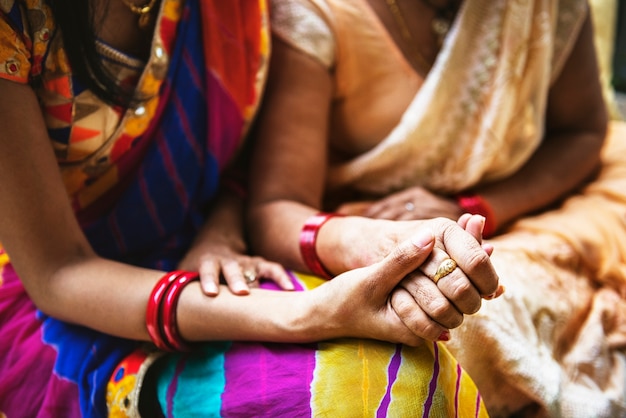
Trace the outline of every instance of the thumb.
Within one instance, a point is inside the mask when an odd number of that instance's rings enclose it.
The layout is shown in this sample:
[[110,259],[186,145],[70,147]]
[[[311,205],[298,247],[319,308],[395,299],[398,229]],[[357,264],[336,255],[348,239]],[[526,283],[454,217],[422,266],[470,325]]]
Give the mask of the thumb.
[[424,263],[433,250],[435,240],[433,232],[428,228],[424,228],[411,238],[403,242],[393,251],[382,260],[371,266],[372,270],[370,277],[374,278],[376,281],[373,287],[382,292],[388,293],[397,286],[399,282],[403,280],[405,276],[415,270]]

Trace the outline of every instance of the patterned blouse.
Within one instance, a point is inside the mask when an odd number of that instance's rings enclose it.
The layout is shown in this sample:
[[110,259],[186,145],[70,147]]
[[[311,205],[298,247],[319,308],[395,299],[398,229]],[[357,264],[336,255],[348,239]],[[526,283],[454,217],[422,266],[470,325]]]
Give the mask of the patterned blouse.
[[123,53],[100,41],[96,45],[104,64],[111,73],[117,76],[119,83],[135,83],[138,96],[147,99],[130,109],[122,109],[106,104],[90,91],[73,75],[65,53],[61,34],[55,23],[48,2],[41,0],[2,0],[0,4],[0,77],[17,83],[29,83],[33,88],[40,102],[44,121],[59,164],[68,193],[76,210],[84,208],[116,184],[119,179],[119,164],[128,164],[128,159],[123,159],[146,131],[159,103],[159,91],[168,66],[170,50],[175,37],[176,26],[181,16],[182,0],[164,0],[161,5],[148,63]]

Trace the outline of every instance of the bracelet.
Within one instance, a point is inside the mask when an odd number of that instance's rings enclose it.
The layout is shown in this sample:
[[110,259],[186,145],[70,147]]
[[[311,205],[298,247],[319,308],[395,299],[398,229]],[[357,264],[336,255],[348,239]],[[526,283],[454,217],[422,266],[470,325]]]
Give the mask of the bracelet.
[[[150,337],[154,344],[161,350],[170,351],[183,350],[189,348],[180,337],[176,325],[176,320],[175,311],[178,297],[184,285],[197,278],[199,274],[176,270],[165,274],[156,284],[152,290],[146,310],[146,327]],[[182,285],[178,284],[182,279]],[[167,327],[165,324],[167,319]]]
[[308,218],[305,222],[301,231],[299,245],[304,262],[311,272],[319,276],[331,280],[332,276],[322,264],[316,252],[316,241],[318,233],[322,225],[328,220],[333,217],[342,215],[332,213],[319,213]]
[[486,238],[492,237],[496,230],[496,223],[492,208],[487,201],[477,194],[471,195],[461,195],[457,196],[457,202],[461,209],[469,213],[482,215],[485,219],[485,223],[483,231],[483,236]]
[[171,351],[172,349],[167,343],[160,326],[161,318],[160,308],[167,289],[172,282],[183,272],[180,271],[173,271],[163,275],[152,290],[148,303],[146,311],[146,326],[151,339],[157,347],[164,350]]
[[189,351],[190,347],[181,337],[178,331],[176,312],[179,296],[185,286],[195,280],[199,279],[199,273],[185,272],[172,282],[168,289],[161,308],[163,332],[169,345],[177,351]]

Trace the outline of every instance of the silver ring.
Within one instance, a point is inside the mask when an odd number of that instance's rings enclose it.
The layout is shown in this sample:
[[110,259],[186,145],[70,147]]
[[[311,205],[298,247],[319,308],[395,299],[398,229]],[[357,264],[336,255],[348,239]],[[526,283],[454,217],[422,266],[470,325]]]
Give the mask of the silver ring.
[[404,206],[406,211],[410,212],[414,211],[415,207],[415,204],[413,202],[409,201],[407,202],[406,202]]
[[243,275],[247,283],[250,284],[254,283],[257,279],[256,273],[255,272],[250,270],[247,270],[243,272]]

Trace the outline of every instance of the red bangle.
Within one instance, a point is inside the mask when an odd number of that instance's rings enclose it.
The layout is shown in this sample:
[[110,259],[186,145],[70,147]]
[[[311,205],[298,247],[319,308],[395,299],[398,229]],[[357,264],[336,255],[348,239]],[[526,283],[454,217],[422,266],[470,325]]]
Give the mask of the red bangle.
[[308,218],[305,222],[300,234],[300,239],[299,243],[302,256],[305,263],[311,272],[319,276],[331,280],[332,276],[322,264],[316,252],[316,241],[318,233],[322,225],[329,219],[335,216],[339,216],[338,214],[330,213],[319,213]]
[[175,281],[184,272],[180,271],[173,271],[168,273],[167,273],[157,282],[152,291],[149,299],[146,311],[146,326],[151,339],[158,348],[163,350],[172,351],[173,347],[168,344],[160,325],[162,319],[160,310],[165,294],[171,283]]
[[167,289],[167,293],[164,299],[161,307],[162,323],[163,332],[167,342],[175,351],[189,351],[190,347],[181,337],[178,331],[176,312],[177,305],[180,294],[185,286],[191,282],[199,278],[199,273],[185,272],[176,278]]
[[486,238],[493,236],[496,230],[496,223],[492,208],[481,196],[475,194],[473,195],[463,195],[457,196],[457,201],[462,210],[468,213],[482,215],[485,219],[485,223],[483,231],[483,236]]

